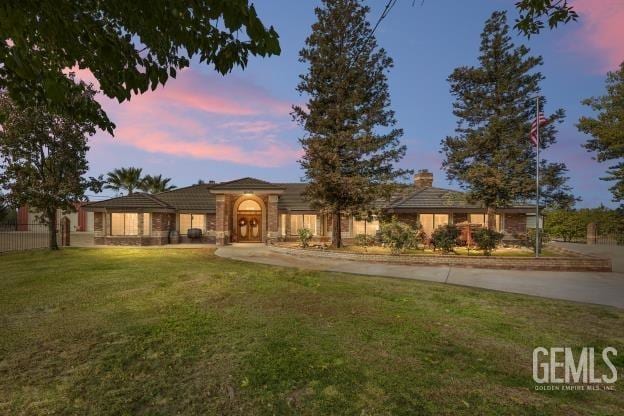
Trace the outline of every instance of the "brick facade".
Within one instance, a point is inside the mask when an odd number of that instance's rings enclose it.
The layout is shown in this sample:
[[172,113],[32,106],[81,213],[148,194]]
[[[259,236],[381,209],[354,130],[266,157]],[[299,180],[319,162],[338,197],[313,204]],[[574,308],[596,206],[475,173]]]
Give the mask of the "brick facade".
[[470,221],[469,220],[469,218],[468,213],[454,213],[453,216],[453,223],[456,224],[457,224]]
[[[128,245],[148,245],[200,243],[217,244],[222,245],[238,241],[234,224],[237,204],[243,201],[242,195],[232,194],[216,195],[216,213],[205,213],[205,220],[206,228],[201,239],[190,239],[184,234],[177,233],[176,221],[178,214],[163,212],[151,212],[151,231],[148,235],[148,225],[144,224],[145,218],[143,213],[138,213],[138,236],[110,236],[110,213],[104,212],[94,212],[94,234],[95,244]],[[285,236],[282,232],[278,207],[279,199],[277,195],[253,196],[256,201],[262,202],[262,241],[293,240],[297,237],[292,235],[290,213],[285,213]],[[522,213],[503,214],[504,231],[515,237],[525,234],[527,230],[526,223],[526,215]],[[332,216],[323,216],[317,213],[317,234],[313,240],[318,241],[325,241],[331,237]],[[352,216],[341,215],[342,237],[347,243],[352,237]],[[417,225],[419,214],[415,213],[397,213],[398,220],[413,226]],[[460,223],[468,220],[468,213],[453,213],[452,218],[452,223]]]
[[148,233],[149,228],[145,221],[145,213],[138,213],[137,219],[138,235],[132,235],[114,236],[110,234],[110,213],[106,212],[94,212],[94,244],[99,245],[143,246],[156,245],[162,245],[171,243],[173,236],[169,233],[176,228],[176,216],[172,213],[151,213],[151,232]]
[[527,232],[526,214],[504,214],[504,228],[507,233],[514,235],[521,235]]
[[267,240],[276,240],[279,236],[279,227],[278,204],[278,195],[269,195],[267,199]]
[[411,213],[399,213],[401,214],[397,214],[397,220],[406,223],[411,226],[414,227],[418,226],[419,222],[419,214]]
[[229,243],[229,227],[227,211],[227,195],[216,195],[216,205],[215,228],[215,232],[216,244],[220,245],[224,245]]

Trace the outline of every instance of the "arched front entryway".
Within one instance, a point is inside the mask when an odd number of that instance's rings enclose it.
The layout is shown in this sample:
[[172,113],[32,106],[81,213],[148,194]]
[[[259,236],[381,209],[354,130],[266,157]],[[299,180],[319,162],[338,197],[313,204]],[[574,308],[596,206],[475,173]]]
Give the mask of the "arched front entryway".
[[234,205],[233,220],[233,232],[236,236],[235,240],[238,242],[263,242],[266,234],[266,211],[264,201],[260,198],[256,196],[243,196],[238,199]]

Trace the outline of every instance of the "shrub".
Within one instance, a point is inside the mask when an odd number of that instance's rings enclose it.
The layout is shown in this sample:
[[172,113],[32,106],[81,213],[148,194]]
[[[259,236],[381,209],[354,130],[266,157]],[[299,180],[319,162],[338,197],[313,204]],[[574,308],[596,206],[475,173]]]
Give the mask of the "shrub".
[[303,228],[298,230],[298,237],[302,247],[306,249],[309,245],[309,243],[312,238],[313,234],[311,230],[306,228]]
[[375,237],[370,235],[364,234],[359,234],[355,236],[355,244],[359,246],[370,246],[375,244]]
[[503,234],[489,229],[482,228],[474,232],[472,236],[479,249],[483,250],[485,255],[490,255],[492,250],[496,248],[500,243],[503,237]]
[[432,240],[435,248],[439,248],[446,252],[450,252],[456,246],[458,238],[460,234],[460,230],[454,225],[445,225],[437,228],[432,234]]
[[564,241],[573,241],[577,239],[584,239],[586,234],[587,225],[587,221],[583,219],[581,213],[577,211],[563,210],[555,210],[546,213],[544,220],[544,230],[550,235],[557,238],[560,238]]
[[382,241],[390,247],[392,254],[399,254],[406,249],[413,248],[417,248],[419,242],[421,242],[419,230],[413,228],[405,223],[397,221],[396,217],[394,217],[388,222],[382,223],[380,228]]
[[[535,229],[528,229],[526,236],[526,245],[535,251],[536,241],[536,236]],[[539,252],[541,253],[545,243],[547,243],[550,239],[548,234],[541,230],[540,233],[540,241]]]

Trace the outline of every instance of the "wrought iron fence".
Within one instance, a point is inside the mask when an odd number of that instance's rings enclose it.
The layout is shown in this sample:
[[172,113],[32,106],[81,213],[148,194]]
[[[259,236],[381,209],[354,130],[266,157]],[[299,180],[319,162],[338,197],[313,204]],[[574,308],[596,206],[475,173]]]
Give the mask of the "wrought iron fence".
[[596,238],[595,244],[610,245],[624,245],[624,236],[622,235],[617,235],[611,234],[609,235],[598,235]]
[[[50,233],[48,225],[39,223],[5,223],[0,225],[0,252],[17,251],[27,250],[41,248],[45,248],[49,246],[49,241]],[[61,228],[57,224],[57,241],[61,246]]]

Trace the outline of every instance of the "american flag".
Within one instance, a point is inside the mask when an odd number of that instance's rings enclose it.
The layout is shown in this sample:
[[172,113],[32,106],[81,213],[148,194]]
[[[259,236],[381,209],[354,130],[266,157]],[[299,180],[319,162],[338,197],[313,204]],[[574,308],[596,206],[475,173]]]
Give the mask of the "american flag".
[[548,121],[545,117],[543,112],[540,112],[537,120],[534,120],[532,123],[530,133],[530,138],[534,145],[537,146],[537,142],[538,120],[539,122],[539,127],[545,126],[548,122]]

